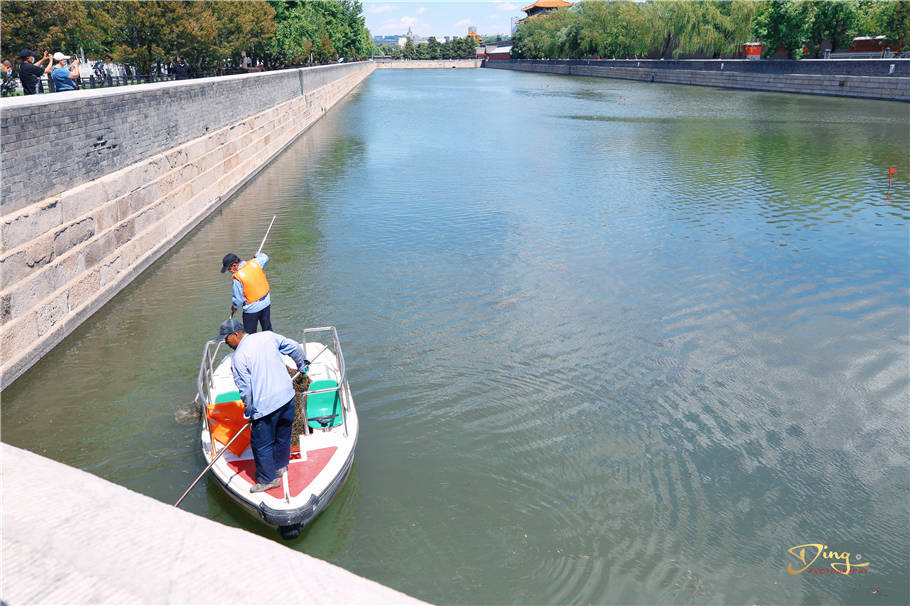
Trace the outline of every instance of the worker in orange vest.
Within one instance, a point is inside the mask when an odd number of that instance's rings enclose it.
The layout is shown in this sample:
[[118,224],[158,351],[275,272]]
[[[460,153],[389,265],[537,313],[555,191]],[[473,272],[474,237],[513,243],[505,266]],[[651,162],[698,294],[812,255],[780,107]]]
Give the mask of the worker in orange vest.
[[244,329],[249,335],[257,332],[257,322],[265,332],[272,330],[270,319],[270,288],[263,269],[269,260],[267,254],[259,252],[253,259],[243,262],[237,255],[230,253],[223,257],[223,266],[220,273],[230,270],[233,277],[232,286],[232,299],[231,316],[235,313],[237,309],[242,307],[243,311],[242,315]]

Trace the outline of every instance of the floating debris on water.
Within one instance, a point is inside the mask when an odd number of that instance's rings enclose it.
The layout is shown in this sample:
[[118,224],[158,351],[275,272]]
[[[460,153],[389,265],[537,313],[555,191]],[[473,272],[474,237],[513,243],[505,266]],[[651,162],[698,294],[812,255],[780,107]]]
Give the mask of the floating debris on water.
[[175,411],[175,419],[178,423],[185,424],[189,424],[198,422],[201,416],[202,407],[199,404],[197,400],[195,400],[179,405]]

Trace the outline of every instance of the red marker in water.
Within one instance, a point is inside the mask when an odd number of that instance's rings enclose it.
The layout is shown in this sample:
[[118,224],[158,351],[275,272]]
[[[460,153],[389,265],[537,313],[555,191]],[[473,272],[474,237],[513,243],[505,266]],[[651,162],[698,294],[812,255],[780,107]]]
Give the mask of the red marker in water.
[[893,175],[897,172],[895,168],[893,166],[889,166],[889,189],[891,188],[892,184],[892,179]]

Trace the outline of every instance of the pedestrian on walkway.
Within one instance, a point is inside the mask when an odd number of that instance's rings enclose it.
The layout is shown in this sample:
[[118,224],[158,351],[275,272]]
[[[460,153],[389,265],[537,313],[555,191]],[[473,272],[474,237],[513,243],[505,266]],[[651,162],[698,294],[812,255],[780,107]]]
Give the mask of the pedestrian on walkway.
[[12,95],[16,87],[15,76],[13,66],[11,61],[5,58],[0,65],[0,72],[2,72],[2,84],[0,84],[0,91],[2,91],[2,96],[7,96]]
[[67,62],[71,57],[60,52],[56,52],[53,56],[53,66],[50,72],[56,92],[79,89],[76,81],[79,77],[79,58],[73,60],[69,67],[67,67]]
[[237,255],[230,253],[224,256],[221,274],[230,269],[233,278],[232,283],[232,299],[231,316],[242,306],[244,331],[251,334],[257,332],[257,322],[265,332],[272,329],[270,318],[270,288],[263,269],[269,261],[269,257],[264,253],[259,252],[253,259],[243,262]]
[[175,75],[175,80],[181,80],[188,79],[189,66],[181,54],[177,59],[177,61],[172,65],[172,70]]
[[[51,60],[51,54],[45,51],[41,60],[36,62],[35,59],[36,54],[27,48],[20,51],[19,56],[22,61],[19,66],[19,78],[23,88],[24,94],[29,95],[35,94],[39,92],[43,92],[43,85],[41,81],[42,76],[50,71],[52,65]],[[48,62],[47,68],[41,66],[43,62]]]
[[286,472],[290,458],[291,434],[295,413],[295,392],[293,383],[281,354],[289,355],[302,373],[310,363],[305,357],[304,349],[299,343],[268,330],[251,335],[240,329],[224,337],[226,344],[234,350],[231,363],[232,374],[245,408],[244,417],[252,419],[250,443],[256,467],[256,484],[249,489],[251,493],[263,492],[281,485],[280,477]]

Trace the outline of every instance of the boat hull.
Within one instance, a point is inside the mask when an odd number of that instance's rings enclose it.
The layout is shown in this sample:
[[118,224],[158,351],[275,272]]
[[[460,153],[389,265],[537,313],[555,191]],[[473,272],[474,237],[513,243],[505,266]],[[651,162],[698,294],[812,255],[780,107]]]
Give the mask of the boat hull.
[[284,539],[292,539],[297,537],[305,526],[314,520],[321,512],[325,510],[343,486],[349,476],[353,466],[354,450],[352,450],[345,463],[342,472],[338,474],[326,490],[318,495],[311,495],[308,501],[302,505],[294,508],[284,509],[272,508],[263,501],[256,507],[242,496],[216,473],[210,473],[232,500],[238,504],[249,515],[276,529]]
[[[210,467],[210,473],[226,493],[249,515],[276,529],[284,539],[294,538],[328,506],[344,484],[352,469],[359,428],[359,421],[345,373],[344,362],[334,328],[304,330],[305,356],[312,361],[307,371],[313,386],[304,394],[306,410],[296,409],[295,413],[305,413],[308,420],[299,438],[299,446],[295,446],[279,487],[260,493],[251,493],[249,489],[257,483],[255,460],[248,444],[226,449],[227,437],[244,433],[239,426],[245,423],[237,411],[239,397],[231,370],[231,352],[221,350],[217,341],[210,341],[204,354],[199,383],[201,401],[210,403],[202,420],[201,443],[203,455]],[[330,330],[333,338],[329,346],[306,341],[307,332]],[[324,409],[326,401],[336,414],[328,414]],[[294,362],[288,357],[285,362],[293,369]]]

